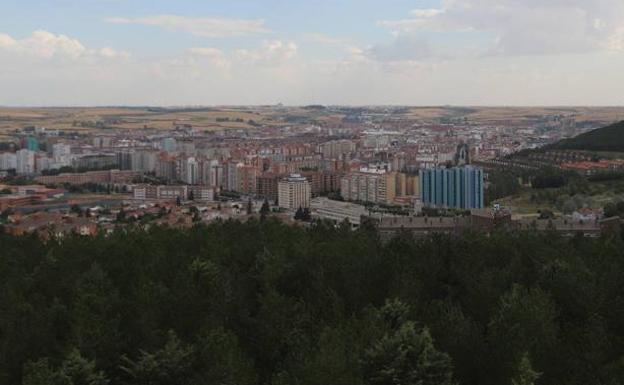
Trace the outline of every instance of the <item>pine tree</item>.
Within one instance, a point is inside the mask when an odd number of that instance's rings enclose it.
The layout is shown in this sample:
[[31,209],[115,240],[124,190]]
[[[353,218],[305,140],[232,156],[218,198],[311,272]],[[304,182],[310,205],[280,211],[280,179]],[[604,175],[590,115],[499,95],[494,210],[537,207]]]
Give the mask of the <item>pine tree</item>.
[[269,203],[267,199],[265,199],[262,205],[260,210],[261,218],[264,219],[270,212],[270,207]]
[[383,336],[375,342],[365,353],[362,365],[367,383],[371,385],[454,385],[453,376],[453,368],[450,356],[437,350],[434,345],[432,336],[426,327],[418,331],[415,322],[406,320],[410,309],[399,300],[387,301],[385,306],[380,309],[378,314],[383,326]]
[[530,359],[528,352],[525,352],[520,361],[518,365],[517,373],[512,380],[512,385],[534,385],[536,380],[541,376],[541,373],[536,372],[533,368]]
[[122,357],[124,363],[120,368],[124,372],[138,384],[169,385],[184,384],[190,378],[194,352],[193,347],[183,344],[174,332],[170,330],[167,341],[163,348],[151,353],[141,350],[139,359],[134,361],[126,357]]
[[110,382],[105,376],[103,372],[97,370],[94,361],[90,361],[83,357],[79,351],[74,348],[70,353],[59,368],[55,368],[51,366],[47,358],[26,364],[24,368],[24,378],[22,383],[24,385],[106,385]]

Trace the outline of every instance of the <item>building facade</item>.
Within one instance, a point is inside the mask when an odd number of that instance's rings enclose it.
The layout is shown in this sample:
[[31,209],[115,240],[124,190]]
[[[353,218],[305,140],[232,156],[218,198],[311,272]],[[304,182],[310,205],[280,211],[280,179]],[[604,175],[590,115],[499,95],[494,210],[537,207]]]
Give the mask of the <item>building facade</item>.
[[311,192],[311,187],[309,181],[304,177],[299,174],[293,174],[288,177],[278,182],[278,204],[280,208],[291,210],[296,210],[299,208],[310,208]]
[[426,206],[443,208],[466,209],[482,209],[484,206],[484,177],[482,169],[470,166],[465,167],[424,169],[420,171],[420,194],[422,203]]
[[375,203],[392,204],[396,196],[396,173],[377,170],[369,170],[365,169],[358,172],[353,172],[346,175],[341,179],[341,194],[344,199],[350,201],[371,202]]

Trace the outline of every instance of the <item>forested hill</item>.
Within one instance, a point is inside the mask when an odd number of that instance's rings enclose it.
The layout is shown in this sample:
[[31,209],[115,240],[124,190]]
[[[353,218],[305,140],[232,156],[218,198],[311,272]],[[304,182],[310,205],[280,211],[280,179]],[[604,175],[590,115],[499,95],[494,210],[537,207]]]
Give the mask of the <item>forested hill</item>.
[[572,138],[562,140],[551,146],[551,148],[558,149],[584,150],[587,151],[607,151],[624,152],[624,121],[618,123],[582,134]]
[[251,222],[225,222],[183,230],[156,227],[146,231],[123,230],[107,236],[65,238],[62,242],[43,242],[35,237],[12,238],[0,234],[0,384],[177,385],[222,384],[251,385],[370,385],[403,384],[441,385],[562,384],[624,384],[624,245],[621,239],[563,239],[551,234],[530,233],[477,235],[455,238],[435,237],[415,241],[405,234],[389,243],[380,243],[374,230],[366,227],[358,231],[319,224],[309,229],[288,226],[272,220]]

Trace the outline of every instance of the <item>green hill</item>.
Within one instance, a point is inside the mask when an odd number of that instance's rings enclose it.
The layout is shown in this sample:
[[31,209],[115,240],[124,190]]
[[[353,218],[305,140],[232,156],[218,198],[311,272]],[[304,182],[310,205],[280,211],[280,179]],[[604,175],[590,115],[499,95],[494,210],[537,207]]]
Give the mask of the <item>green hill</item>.
[[603,151],[624,152],[624,121],[618,123],[591,131],[577,136],[573,138],[561,140],[550,147],[556,149],[566,149],[592,151]]

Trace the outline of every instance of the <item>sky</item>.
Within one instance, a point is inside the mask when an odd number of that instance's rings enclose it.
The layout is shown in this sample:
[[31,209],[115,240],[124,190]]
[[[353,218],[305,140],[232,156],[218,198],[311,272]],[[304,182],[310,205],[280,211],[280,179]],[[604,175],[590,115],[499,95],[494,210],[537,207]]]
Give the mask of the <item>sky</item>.
[[291,105],[321,104],[330,105],[387,105],[624,106],[624,0],[188,0],[3,0],[0,4],[0,106],[73,106],[130,105],[185,106],[282,104]]

